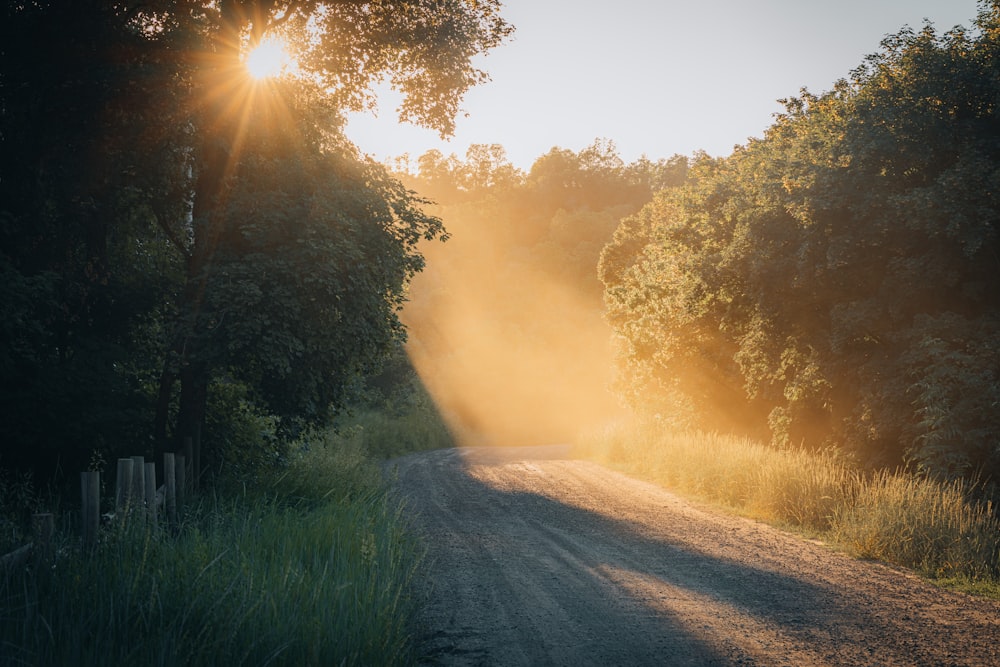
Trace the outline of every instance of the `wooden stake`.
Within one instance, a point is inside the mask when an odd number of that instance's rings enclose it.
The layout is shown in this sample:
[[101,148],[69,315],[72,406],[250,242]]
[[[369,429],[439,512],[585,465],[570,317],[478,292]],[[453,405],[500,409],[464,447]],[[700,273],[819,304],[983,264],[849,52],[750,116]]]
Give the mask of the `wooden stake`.
[[178,454],[175,458],[176,492],[177,503],[177,512],[179,516],[183,516],[183,511],[187,493],[187,475],[186,458]]
[[96,547],[100,516],[100,473],[96,471],[81,472],[82,526],[82,539],[84,548],[89,550]]
[[145,494],[145,464],[143,456],[132,456],[133,466],[133,481],[130,496],[132,506],[137,508],[142,507]]
[[157,522],[156,482],[155,463],[151,462],[144,464],[145,471],[144,474],[144,494],[147,513],[150,525],[155,527]]
[[166,451],[163,456],[164,458],[164,483],[165,505],[167,518],[169,525],[175,526],[177,522],[177,501],[175,467],[175,454]]
[[133,486],[133,460],[130,458],[119,458],[117,468],[116,491],[116,513],[120,519],[124,519],[124,515],[129,511],[131,500],[131,493]]

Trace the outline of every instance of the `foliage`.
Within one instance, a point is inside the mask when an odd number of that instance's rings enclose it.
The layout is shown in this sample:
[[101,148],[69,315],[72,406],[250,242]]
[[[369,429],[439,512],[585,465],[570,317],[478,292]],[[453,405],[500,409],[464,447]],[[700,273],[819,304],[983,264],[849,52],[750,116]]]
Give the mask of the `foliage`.
[[688,185],[660,193],[654,202],[621,225],[603,254],[600,267],[610,319],[619,337],[624,391],[634,404],[679,426],[769,435],[778,446],[844,447],[871,464],[892,466],[908,460],[917,470],[946,475],[1000,474],[1000,424],[994,416],[1000,388],[995,342],[1000,334],[996,299],[1000,144],[995,110],[1000,6],[988,2],[979,16],[975,33],[959,28],[939,36],[930,25],[917,33],[907,29],[885,40],[881,51],[822,96],[807,92],[785,101],[786,110],[765,133],[724,159],[696,159]]
[[11,552],[28,542],[29,515],[37,510],[37,494],[31,475],[23,472],[18,475],[0,467],[0,556]]
[[286,464],[290,443],[287,438],[280,437],[279,430],[280,420],[262,409],[251,400],[249,387],[231,380],[218,380],[210,384],[204,437],[205,441],[214,443],[205,460],[207,469],[223,471],[226,478],[253,479],[262,474],[281,468]]
[[156,86],[160,48],[143,48],[145,40],[128,27],[126,16],[92,12],[84,4],[6,3],[0,21],[0,40],[4,45],[0,65],[0,138],[0,270],[5,321],[0,336],[4,442],[4,466],[34,470],[39,480],[83,469],[93,449],[113,449],[142,440],[151,404],[143,383],[156,374],[157,322],[180,270],[154,220],[156,216],[180,216],[185,204],[175,189],[182,176],[167,144],[177,136],[157,114],[171,99],[170,90]]
[[285,124],[248,139],[243,151],[248,155],[236,168],[222,235],[206,280],[200,315],[205,321],[202,357],[254,389],[254,400],[286,421],[296,419],[315,424],[327,419],[329,406],[343,406],[357,376],[372,372],[405,334],[396,314],[405,299],[405,285],[424,264],[415,244],[442,235],[441,221],[419,212],[416,200],[377,165],[356,160],[345,148],[312,151],[304,145],[311,127],[291,128]]
[[[511,34],[495,0],[441,2],[365,2],[269,1],[205,3],[163,0],[139,4],[63,2],[5,3],[0,18],[0,291],[5,320],[0,327],[0,400],[5,405],[3,466],[34,471],[39,479],[72,478],[97,450],[106,461],[119,455],[173,448],[183,437],[225,431],[222,394],[240,392],[241,415],[276,415],[280,438],[290,438],[349,402],[357,375],[372,371],[404,336],[396,312],[404,299],[406,283],[424,264],[416,243],[444,235],[439,221],[420,212],[421,201],[378,165],[362,157],[340,134],[346,112],[373,106],[371,86],[386,77],[404,94],[402,116],[448,134],[463,93],[487,76],[472,61]],[[241,57],[266,34],[292,37],[301,76],[254,83],[242,66]],[[231,458],[232,434],[224,434],[217,452],[206,438],[204,460],[217,463]]]

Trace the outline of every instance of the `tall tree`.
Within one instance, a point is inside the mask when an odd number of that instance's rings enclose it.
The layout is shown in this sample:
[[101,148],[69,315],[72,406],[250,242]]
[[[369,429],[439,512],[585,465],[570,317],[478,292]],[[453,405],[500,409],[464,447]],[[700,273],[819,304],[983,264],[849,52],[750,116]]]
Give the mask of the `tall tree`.
[[[241,148],[252,106],[257,100],[241,59],[247,49],[282,26],[304,37],[296,51],[301,68],[322,82],[312,88],[313,104],[334,112],[360,108],[370,102],[370,86],[386,75],[405,95],[400,117],[440,130],[443,135],[451,133],[459,99],[470,86],[483,80],[486,75],[472,65],[471,56],[497,45],[511,30],[499,16],[499,1],[448,0],[295,2],[222,0],[207,31],[206,55],[197,74],[193,97],[202,104],[194,117],[196,137],[191,242],[186,249],[186,283],[181,302],[181,319],[161,383],[157,436],[163,440],[167,397],[175,376],[181,381],[178,433],[198,439],[205,408],[211,359],[202,342],[211,336],[217,314],[207,309],[205,297],[220,242],[226,238],[226,210],[232,195],[229,179],[236,173]],[[418,237],[424,229],[412,217],[403,221],[416,227]],[[389,209],[394,216],[402,211]]]
[[144,400],[144,378],[157,362],[151,360],[155,322],[178,268],[155,218],[184,217],[186,182],[182,168],[185,127],[168,123],[178,103],[176,88],[160,85],[175,68],[171,52],[176,45],[169,38],[153,41],[133,23],[134,15],[97,2],[63,3],[5,3],[0,20],[0,219],[0,264],[4,273],[2,349],[3,463],[13,465],[35,464],[41,474],[52,474],[59,465],[72,472],[86,463],[91,449],[141,440],[150,405]]
[[[345,112],[373,106],[372,86],[386,78],[405,94],[401,118],[450,133],[464,91],[487,76],[472,63],[473,56],[499,44],[510,32],[497,0],[259,0],[158,0],[134,4],[99,0],[69,3],[41,1],[4,6],[0,77],[3,154],[2,265],[10,290],[3,297],[24,316],[1,332],[12,343],[5,364],[27,378],[39,356],[82,359],[81,322],[92,323],[92,347],[120,340],[130,348],[99,365],[137,396],[148,395],[150,359],[160,364],[153,435],[163,445],[170,436],[197,435],[204,419],[209,381],[220,374],[256,383],[254,396],[290,418],[319,415],[338,392],[322,390],[315,373],[304,379],[305,392],[288,375],[306,368],[333,376],[329,386],[344,386],[343,377],[371,363],[402,330],[395,315],[406,279],[422,266],[415,240],[440,235],[440,222],[416,212],[416,199],[377,165],[362,159],[341,134]],[[264,38],[275,35],[287,38],[298,63],[298,81],[254,82],[242,65],[247,52]],[[282,326],[266,335],[253,335],[254,321],[268,317]],[[130,291],[141,309],[130,312],[117,286]],[[338,330],[337,340],[320,334],[320,323]],[[101,335],[117,321],[114,337]]]
[[803,94],[786,102],[786,111],[764,135],[723,159],[697,161],[689,185],[666,194],[622,225],[604,252],[601,269],[611,319],[622,339],[622,363],[632,379],[632,397],[664,415],[709,429],[769,430],[775,443],[841,446],[873,464],[909,464],[934,474],[1000,473],[1000,424],[989,406],[1000,400],[1000,358],[996,352],[997,323],[1000,133],[996,111],[1000,2],[984,3],[973,32],[958,28],[940,35],[929,24],[919,31],[905,30],[884,40],[882,49],[825,95]]

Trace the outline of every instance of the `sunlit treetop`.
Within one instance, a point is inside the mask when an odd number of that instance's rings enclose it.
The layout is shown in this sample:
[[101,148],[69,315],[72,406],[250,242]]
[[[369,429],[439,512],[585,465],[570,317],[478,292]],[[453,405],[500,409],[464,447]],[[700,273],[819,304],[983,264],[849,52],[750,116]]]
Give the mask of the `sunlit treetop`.
[[[152,0],[121,12],[136,33],[171,50],[171,57],[187,52],[179,61],[194,65],[205,97],[213,102],[233,98],[233,89],[253,81],[288,74],[291,66],[296,75],[315,84],[327,97],[326,103],[343,114],[373,110],[377,104],[374,89],[385,82],[404,97],[396,111],[400,120],[438,131],[445,138],[453,133],[463,96],[473,86],[488,81],[488,76],[475,59],[505,42],[515,30],[502,16],[502,0],[225,0],[185,2],[174,0]],[[283,41],[288,58],[285,70],[274,63],[273,46],[248,59],[253,44],[264,44],[274,40]]]
[[[488,80],[488,75],[474,63],[474,56],[484,54],[503,43],[514,31],[501,15],[501,0],[330,0],[323,2],[288,0],[222,0],[210,6],[196,24],[207,28],[206,84],[215,89],[217,99],[230,97],[227,87],[235,86],[234,72],[250,73],[256,80],[286,73],[291,65],[299,76],[314,83],[342,113],[373,110],[376,100],[372,89],[384,82],[404,95],[397,110],[400,120],[437,130],[442,136],[452,135],[463,95],[473,86]],[[191,20],[180,16],[171,2],[166,12],[152,12],[140,23],[165,26]]]

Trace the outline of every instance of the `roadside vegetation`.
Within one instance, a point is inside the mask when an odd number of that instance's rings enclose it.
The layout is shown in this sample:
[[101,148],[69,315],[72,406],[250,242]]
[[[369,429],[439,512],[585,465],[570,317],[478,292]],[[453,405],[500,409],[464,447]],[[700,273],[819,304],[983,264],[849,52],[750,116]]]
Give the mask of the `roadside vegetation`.
[[[413,1],[402,14],[395,3],[229,2],[70,3],[43,0],[0,5],[0,138],[0,406],[0,558],[27,544],[30,513],[45,511],[56,519],[52,558],[3,560],[0,569],[0,665],[225,665],[402,664],[412,659],[408,627],[414,602],[408,586],[420,555],[382,478],[379,457],[448,440],[429,402],[410,385],[396,394],[375,392],[369,382],[400,354],[406,331],[398,316],[413,278],[424,267],[423,245],[447,236],[439,219],[423,211],[424,201],[342,135],[347,114],[371,108],[375,84],[391,78],[403,96],[400,114],[412,123],[450,134],[464,93],[487,77],[473,61],[505,41],[513,29],[500,15],[499,0]],[[164,453],[187,452],[186,480],[196,488],[177,527],[151,527],[107,516],[94,549],[80,550],[80,472],[101,472],[104,515],[113,513],[115,461],[134,456],[162,464]],[[265,40],[282,42],[298,66],[266,80],[255,79],[244,65],[249,51]]]
[[1000,310],[996,296],[1000,242],[1000,147],[996,110],[1000,56],[1000,3],[985,3],[972,28],[939,33],[930,25],[888,36],[879,50],[822,95],[806,91],[784,101],[785,110],[764,133],[724,158],[697,160],[683,185],[662,191],[640,212],[621,221],[599,264],[609,320],[618,340],[620,390],[637,410],[669,420],[674,428],[746,434],[782,448],[802,444],[817,450],[837,448],[870,467],[892,470],[900,466],[935,477],[1000,479],[1000,424],[995,407],[1000,401]]
[[[525,174],[508,163],[501,145],[472,146],[463,160],[431,151],[398,173],[363,157],[341,133],[344,114],[365,106],[370,84],[386,76],[404,82],[404,115],[447,135],[465,90],[484,77],[471,61],[511,35],[497,1],[418,2],[404,18],[388,3],[335,3],[315,16],[316,3],[250,2],[193,14],[186,3],[154,2],[147,8],[96,15],[54,2],[15,3],[1,11],[6,63],[0,113],[0,307],[0,403],[0,555],[26,542],[29,512],[49,509],[58,519],[53,561],[0,572],[0,664],[401,664],[414,659],[408,628],[420,551],[381,476],[380,459],[452,444],[436,404],[460,432],[503,443],[563,441],[582,423],[618,414],[602,402],[615,364],[619,394],[647,423],[596,434],[580,444],[581,453],[683,492],[821,538],[854,554],[909,567],[933,579],[1000,596],[1000,525],[991,490],[1000,478],[1000,302],[996,299],[1000,234],[1000,128],[997,121],[1000,1],[985,1],[972,29],[901,31],[828,92],[789,98],[773,126],[728,157],[692,156],[624,164],[611,141],[601,139],[578,153],[555,147]],[[196,440],[204,485],[175,532],[107,522],[94,553],[80,553],[74,521],[78,471],[109,470],[116,457],[174,451]],[[240,36],[273,33],[306,50],[295,55],[321,79],[279,79],[262,88],[241,76]]]
[[[388,491],[375,451],[402,453],[404,447],[444,447],[448,440],[397,443],[391,434],[406,431],[413,423],[434,424],[435,413],[402,406],[394,417],[368,412],[353,417],[345,430],[327,429],[303,436],[288,448],[283,464],[217,480],[214,491],[195,497],[177,530],[135,521],[125,526],[113,521],[102,528],[97,548],[91,553],[81,551],[72,513],[62,515],[52,560],[0,573],[0,664],[74,665],[400,665],[415,662],[412,626],[419,603],[410,588],[421,558],[421,546],[409,533],[401,505]],[[9,494],[1,508],[8,543],[24,539],[23,512],[42,502],[26,483],[18,496]]]
[[639,212],[622,220],[599,262],[608,319],[616,335],[620,392],[644,424],[611,430],[582,446],[583,452],[687,494],[819,537],[857,556],[905,566],[935,580],[997,595],[1000,591],[1000,521],[995,502],[1000,473],[999,364],[1000,311],[996,297],[1000,215],[995,73],[1000,52],[1000,3],[984,2],[972,29],[904,28],[827,93],[800,92],[765,133],[726,157],[695,160],[682,184],[662,190]]
[[876,560],[909,568],[937,583],[1000,598],[1000,520],[982,487],[961,479],[947,480],[915,475],[904,471],[863,471],[855,462],[832,451],[810,451],[798,448],[776,448],[747,438],[699,432],[673,432],[656,423],[613,426],[580,438],[575,453],[678,492],[823,541],[856,557]]

